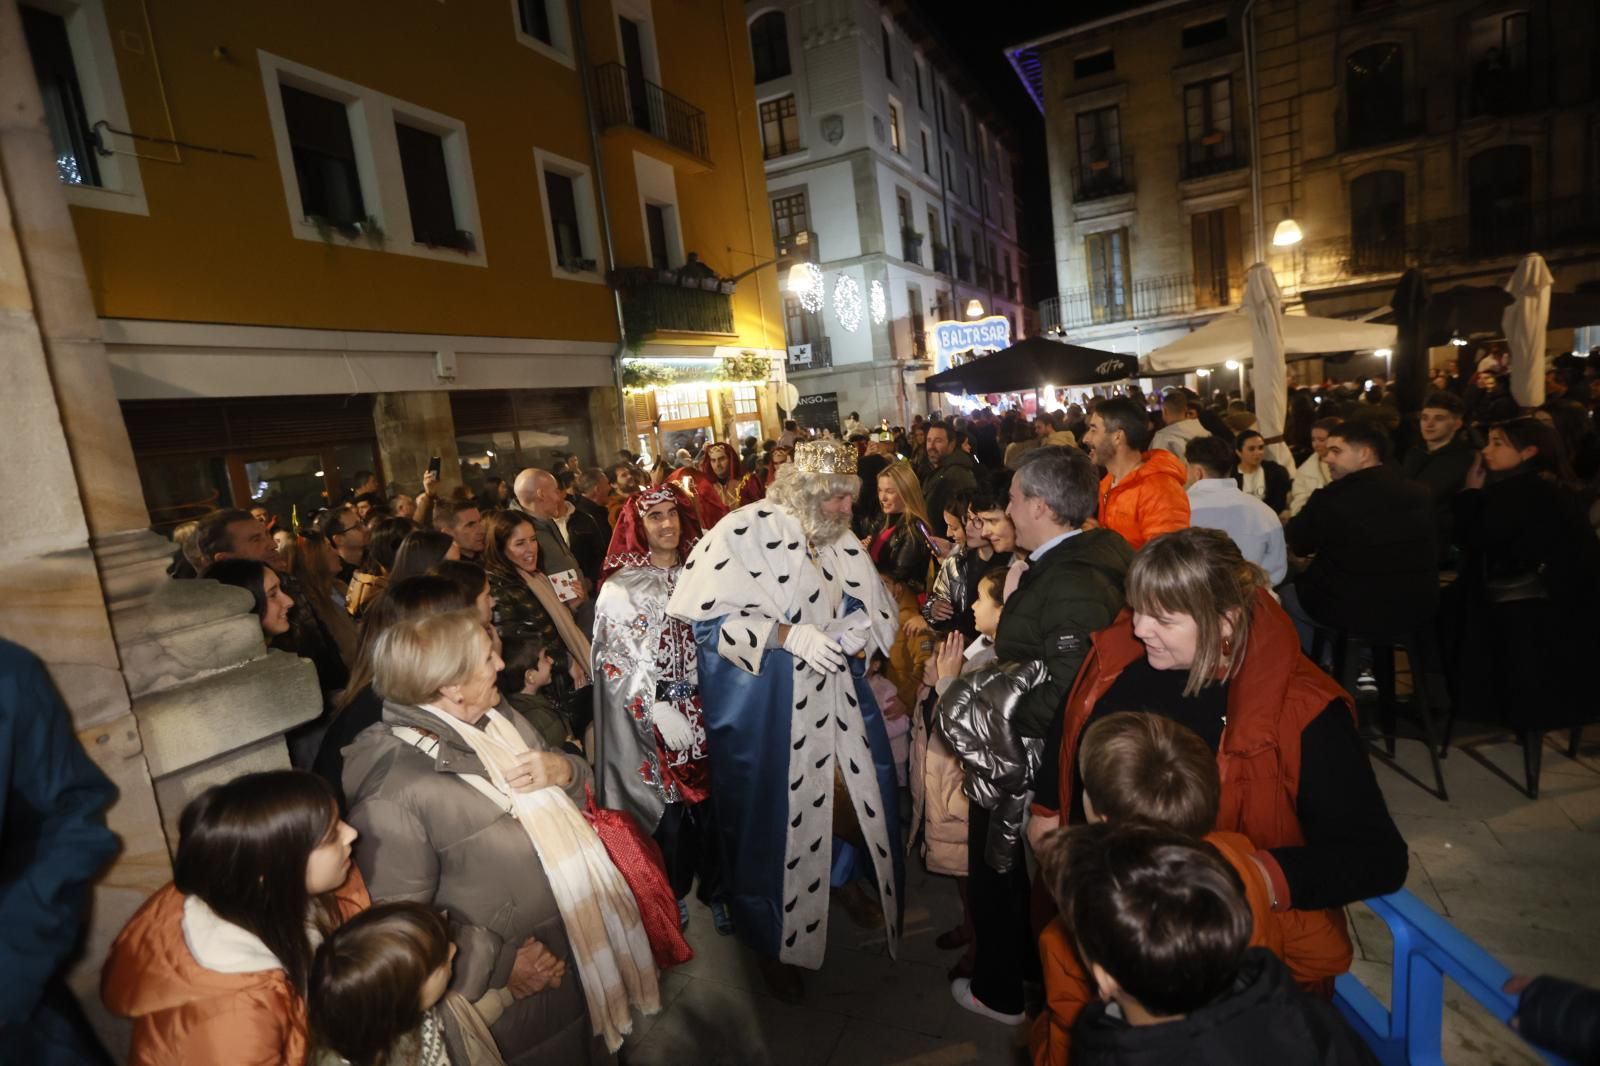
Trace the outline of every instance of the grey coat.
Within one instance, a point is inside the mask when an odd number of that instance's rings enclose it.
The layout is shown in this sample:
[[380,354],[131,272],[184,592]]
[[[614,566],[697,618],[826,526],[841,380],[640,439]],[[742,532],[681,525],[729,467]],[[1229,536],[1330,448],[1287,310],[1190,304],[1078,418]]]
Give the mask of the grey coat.
[[[508,982],[517,950],[532,936],[568,965],[561,985],[513,1002],[491,1029],[508,1065],[610,1063],[603,1040],[594,1037],[576,966],[552,889],[524,829],[519,822],[457,775],[487,773],[477,756],[423,709],[388,702],[381,722],[363,731],[344,751],[343,787],[350,803],[349,823],[360,832],[353,851],[374,901],[410,900],[433,904],[446,912],[457,951],[451,988],[472,1000]],[[440,737],[437,760],[391,733],[392,725],[407,725]],[[591,777],[586,762],[565,755],[573,772],[567,793],[582,806]],[[547,750],[532,727],[515,712],[504,706],[498,711],[512,722],[531,749]]]
[[1012,719],[1023,695],[1046,679],[1048,672],[1042,660],[1023,663],[1000,663],[957,679],[940,699],[936,714],[939,729],[965,771],[964,793],[970,801],[991,811],[984,859],[991,869],[1004,874],[1015,861],[1027,807],[1030,783],[1040,762],[1042,740],[1020,736]]

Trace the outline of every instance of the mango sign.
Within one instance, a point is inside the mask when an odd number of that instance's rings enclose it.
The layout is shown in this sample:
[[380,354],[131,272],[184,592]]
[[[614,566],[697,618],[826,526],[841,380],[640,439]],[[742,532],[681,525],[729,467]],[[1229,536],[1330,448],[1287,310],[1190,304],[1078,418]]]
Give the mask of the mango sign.
[[1011,346],[1011,323],[1005,316],[994,315],[969,321],[944,321],[933,324],[937,365],[949,365],[952,355],[970,350],[995,351]]

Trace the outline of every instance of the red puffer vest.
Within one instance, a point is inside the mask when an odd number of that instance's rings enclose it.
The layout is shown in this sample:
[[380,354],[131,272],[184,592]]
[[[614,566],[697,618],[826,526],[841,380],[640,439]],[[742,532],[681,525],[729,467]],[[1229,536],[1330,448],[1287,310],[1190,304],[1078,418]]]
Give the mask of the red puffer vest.
[[[1261,850],[1304,844],[1295,809],[1300,778],[1300,745],[1303,729],[1333,701],[1342,700],[1354,718],[1354,700],[1302,654],[1292,621],[1267,590],[1258,590],[1252,615],[1248,647],[1243,662],[1228,687],[1227,719],[1217,754],[1222,788],[1217,830],[1244,833]],[[1143,644],[1133,636],[1130,610],[1124,610],[1112,625],[1092,636],[1093,646],[1068,697],[1060,758],[1060,811],[1070,811],[1079,738],[1093,708],[1125,668],[1145,654]]]

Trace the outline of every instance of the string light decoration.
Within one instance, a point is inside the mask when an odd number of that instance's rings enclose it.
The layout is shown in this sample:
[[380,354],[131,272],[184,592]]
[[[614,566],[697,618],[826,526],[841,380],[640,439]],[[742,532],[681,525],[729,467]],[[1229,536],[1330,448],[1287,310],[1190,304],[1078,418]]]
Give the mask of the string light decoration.
[[887,298],[885,290],[881,281],[875,280],[870,283],[869,296],[869,303],[871,319],[874,325],[882,325],[888,317]]
[[843,328],[848,332],[857,332],[862,322],[863,302],[860,286],[850,274],[840,273],[835,281],[832,297],[836,317]]
[[825,278],[822,269],[814,263],[805,263],[800,266],[802,278],[791,280],[791,290],[798,299],[802,309],[810,314],[821,311],[825,297]]

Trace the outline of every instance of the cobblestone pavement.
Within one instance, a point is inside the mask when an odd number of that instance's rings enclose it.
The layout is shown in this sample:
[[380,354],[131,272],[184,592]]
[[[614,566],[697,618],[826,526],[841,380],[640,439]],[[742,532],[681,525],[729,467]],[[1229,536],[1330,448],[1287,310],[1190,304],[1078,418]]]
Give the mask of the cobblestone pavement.
[[[914,862],[908,872],[906,934],[898,962],[888,958],[882,939],[853,926],[840,908],[833,909],[827,964],[821,972],[807,974],[805,1003],[789,1005],[768,996],[753,959],[732,939],[715,935],[708,910],[695,903],[688,934],[698,956],[664,979],[662,1013],[639,1024],[625,1051],[627,1066],[945,1066],[1026,1063],[1026,1033],[982,1019],[953,1005],[945,975],[956,954],[937,950],[932,940],[959,918],[959,903],[952,881],[928,875]],[[1505,737],[1461,735],[1444,765],[1451,801],[1443,803],[1388,765],[1374,764],[1394,816],[1409,844],[1412,858],[1407,887],[1516,972],[1555,974],[1600,984],[1600,727],[1595,727],[1577,762],[1564,755],[1565,735],[1547,737],[1540,799],[1532,802],[1521,792],[1522,752]],[[1453,1063],[1532,1063],[1538,1060],[1452,985],[1446,985],[1445,1061]],[[1354,973],[1387,1000],[1390,943],[1385,925],[1361,906],[1349,909],[1358,950]],[[1430,781],[1427,756],[1419,742],[1400,741],[1399,769]]]

